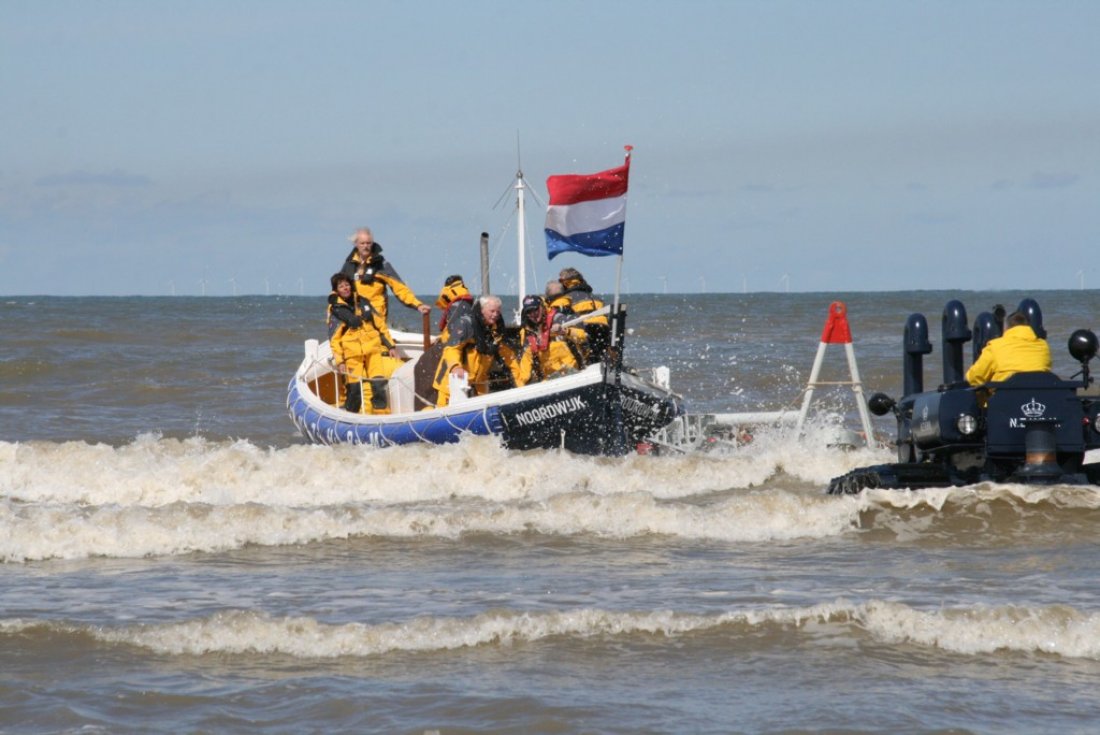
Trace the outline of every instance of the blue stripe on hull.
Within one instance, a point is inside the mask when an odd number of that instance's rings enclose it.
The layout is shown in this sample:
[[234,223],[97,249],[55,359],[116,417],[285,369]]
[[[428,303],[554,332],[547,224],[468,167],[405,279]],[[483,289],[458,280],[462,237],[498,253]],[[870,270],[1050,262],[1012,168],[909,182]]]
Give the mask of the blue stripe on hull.
[[343,420],[324,415],[313,407],[300,395],[296,381],[292,378],[288,391],[287,406],[291,416],[302,434],[312,442],[329,445],[346,443],[385,446],[424,442],[437,444],[457,442],[462,434],[487,435],[500,435],[504,428],[497,407],[441,416],[437,414],[395,422],[370,421],[370,415],[361,415],[354,421]]

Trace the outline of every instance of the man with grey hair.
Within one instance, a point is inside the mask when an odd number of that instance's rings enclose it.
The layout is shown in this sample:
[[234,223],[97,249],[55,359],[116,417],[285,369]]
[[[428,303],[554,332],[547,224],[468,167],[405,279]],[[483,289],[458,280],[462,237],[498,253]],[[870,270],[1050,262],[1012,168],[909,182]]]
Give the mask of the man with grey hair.
[[495,362],[500,359],[511,374],[514,382],[519,385],[519,364],[515,351],[503,342],[504,332],[501,315],[502,305],[500,297],[492,295],[483,295],[476,300],[475,308],[460,315],[448,324],[449,336],[441,357],[433,385],[438,392],[436,405],[440,408],[449,404],[450,396],[449,380],[451,373],[457,377],[467,377],[470,385],[479,396],[489,392],[489,374]]
[[366,301],[383,326],[386,338],[392,343],[388,327],[388,307],[387,288],[406,306],[417,309],[421,314],[428,314],[432,307],[422,303],[403,281],[392,266],[382,255],[382,248],[374,239],[370,227],[361,227],[349,238],[355,247],[346,259],[341,271],[350,278],[360,299]]

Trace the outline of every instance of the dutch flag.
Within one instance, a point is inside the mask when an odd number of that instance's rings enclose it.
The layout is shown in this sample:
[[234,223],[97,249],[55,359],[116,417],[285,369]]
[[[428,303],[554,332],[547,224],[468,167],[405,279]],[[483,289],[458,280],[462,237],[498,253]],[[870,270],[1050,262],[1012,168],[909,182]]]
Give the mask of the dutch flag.
[[549,201],[545,228],[548,260],[563,252],[576,252],[590,256],[622,255],[631,147],[627,147],[627,156],[623,166],[593,174],[575,175],[552,175],[547,178]]

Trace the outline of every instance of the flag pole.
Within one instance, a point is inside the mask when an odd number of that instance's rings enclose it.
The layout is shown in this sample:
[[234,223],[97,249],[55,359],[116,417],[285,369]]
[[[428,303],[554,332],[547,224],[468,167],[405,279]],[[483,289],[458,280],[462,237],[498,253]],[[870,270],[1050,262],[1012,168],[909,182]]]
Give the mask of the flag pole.
[[[611,326],[611,345],[617,347],[618,343],[619,306],[620,302],[621,278],[622,268],[624,255],[621,251],[618,256],[616,271],[615,287],[613,299],[613,306],[611,314],[612,319]],[[627,168],[627,172],[629,177],[629,167],[633,146],[625,144],[624,148],[626,152],[625,161]],[[624,241],[625,239],[625,227],[624,229]],[[625,251],[625,241],[623,250]]]

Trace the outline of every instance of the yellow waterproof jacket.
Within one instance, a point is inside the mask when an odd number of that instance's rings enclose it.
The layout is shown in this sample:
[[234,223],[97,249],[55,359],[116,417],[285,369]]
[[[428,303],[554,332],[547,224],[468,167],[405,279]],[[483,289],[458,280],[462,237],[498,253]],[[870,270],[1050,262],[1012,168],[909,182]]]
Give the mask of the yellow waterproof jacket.
[[387,341],[385,341],[368,308],[364,309],[357,303],[350,304],[337,296],[334,298],[330,296],[330,320],[333,312],[342,310],[345,316],[349,311],[354,318],[336,322],[335,330],[330,338],[330,343],[335,364],[343,366],[352,375],[366,377],[369,373],[372,358],[385,354]]
[[357,250],[353,250],[345,262],[342,272],[352,278],[357,294],[369,303],[389,338],[388,325],[388,309],[387,286],[400,302],[411,308],[418,308],[422,303],[402,280],[390,264],[380,255],[381,249],[376,245],[375,252],[369,263],[364,263]]
[[548,318],[544,329],[536,332],[525,327],[519,332],[523,351],[519,363],[517,386],[525,385],[552,377],[560,373],[567,373],[582,369],[583,354],[581,348],[588,335],[583,329],[567,328],[564,333],[553,334],[548,330],[553,323],[564,321],[561,315],[552,310]]
[[448,324],[449,337],[443,351],[436,374],[435,388],[442,390],[453,367],[460,364],[467,372],[469,383],[480,396],[488,391],[488,378],[495,358],[499,356],[519,385],[519,362],[515,353],[504,341],[500,330],[491,325],[484,325],[472,312]]
[[978,359],[965,374],[968,383],[975,386],[991,381],[996,382],[1002,381],[1018,372],[1047,371],[1051,370],[1052,364],[1049,346],[1046,341],[1038,337],[1029,325],[1020,325],[1008,329],[1003,336],[989,341],[983,349]]
[[564,310],[567,311],[571,309],[571,302],[568,296],[563,293],[551,299],[547,299],[548,307],[553,308],[560,312]]
[[[604,307],[604,302],[594,297],[591,291],[583,288],[574,288],[553,300],[549,306],[564,310],[569,309],[574,316],[581,316]],[[586,319],[582,323],[609,326],[609,321],[607,315],[602,315]]]

